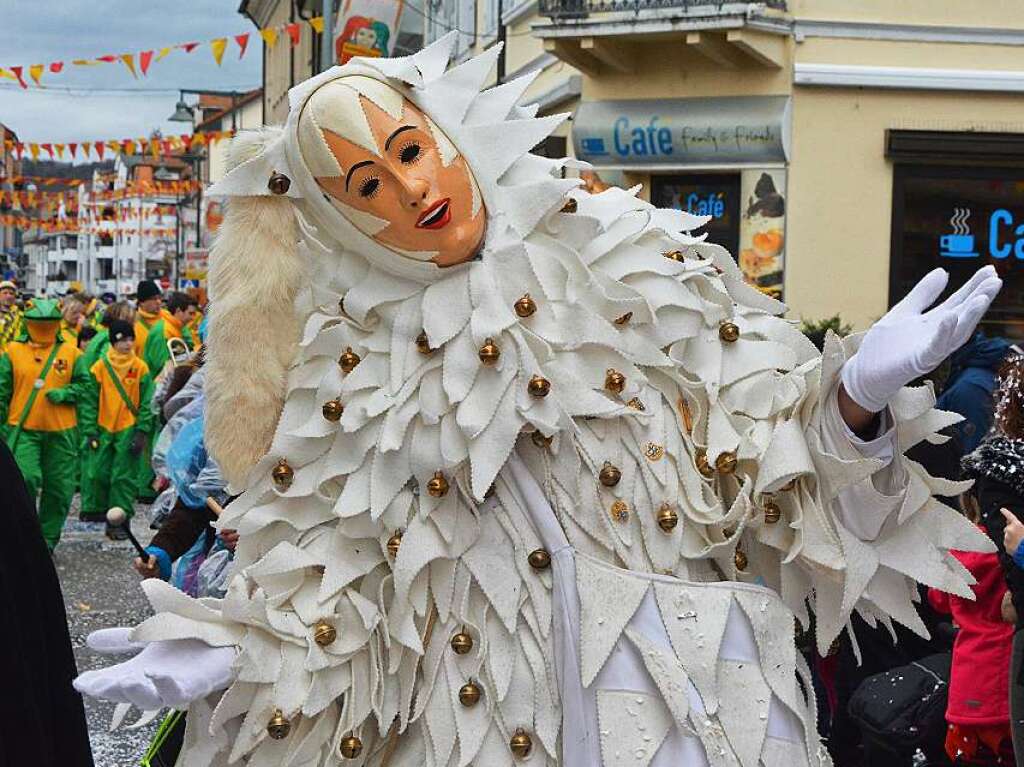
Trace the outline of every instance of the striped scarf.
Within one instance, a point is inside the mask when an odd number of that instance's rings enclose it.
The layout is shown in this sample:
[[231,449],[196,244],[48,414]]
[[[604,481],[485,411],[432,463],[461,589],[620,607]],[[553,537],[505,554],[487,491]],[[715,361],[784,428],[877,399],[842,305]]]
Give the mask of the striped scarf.
[[2,352],[11,341],[15,340],[20,332],[22,324],[22,312],[16,305],[8,311],[0,311],[0,352]]

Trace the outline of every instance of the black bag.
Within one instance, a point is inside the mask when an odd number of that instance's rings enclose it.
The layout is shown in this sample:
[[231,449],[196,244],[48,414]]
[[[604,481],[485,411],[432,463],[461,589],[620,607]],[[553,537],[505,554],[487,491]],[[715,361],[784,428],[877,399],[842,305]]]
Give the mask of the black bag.
[[881,749],[897,755],[911,755],[919,748],[926,754],[942,753],[947,725],[945,720],[952,654],[944,653],[929,656],[913,663],[866,678],[851,696],[848,709],[850,716],[858,725],[863,735],[865,746]]

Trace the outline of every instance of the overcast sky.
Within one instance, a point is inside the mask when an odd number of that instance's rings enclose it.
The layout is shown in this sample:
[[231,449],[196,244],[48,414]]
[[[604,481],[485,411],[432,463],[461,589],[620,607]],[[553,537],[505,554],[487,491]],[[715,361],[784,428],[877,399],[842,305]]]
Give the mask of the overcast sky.
[[[246,90],[260,85],[262,43],[252,23],[237,12],[240,0],[4,0],[0,0],[0,68],[23,65],[29,90],[23,90],[13,81],[0,78],[0,122],[15,130],[22,141],[63,143],[147,136],[154,128],[176,134],[190,130],[186,124],[166,122],[178,99],[177,89]],[[148,76],[135,79],[121,62],[90,67],[71,67],[71,59],[142,51],[187,42],[202,42],[191,54],[178,49],[151,65]],[[28,65],[63,60],[66,68],[59,74],[44,73],[41,82],[54,90],[37,89],[28,77]],[[227,36],[230,44],[220,67],[215,64],[208,42],[211,38]],[[238,48],[231,36],[247,32],[252,33],[244,59],[238,59]],[[158,92],[88,92],[97,89],[162,89]]]

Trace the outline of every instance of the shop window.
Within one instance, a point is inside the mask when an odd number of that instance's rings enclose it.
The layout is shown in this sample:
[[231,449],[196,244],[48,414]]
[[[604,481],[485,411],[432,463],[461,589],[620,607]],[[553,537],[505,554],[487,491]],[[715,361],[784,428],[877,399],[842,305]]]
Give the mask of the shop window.
[[708,215],[712,217],[706,226],[694,234],[708,233],[708,241],[724,246],[735,257],[739,249],[740,231],[740,207],[741,177],[739,173],[722,174],[654,175],[651,181],[651,202],[658,207],[679,209],[701,216]]
[[567,138],[558,136],[549,136],[544,139],[532,149],[532,153],[546,158],[559,159],[564,158],[567,153]]
[[894,303],[907,293],[920,278],[938,266],[950,272],[950,289],[961,284],[981,266],[993,263],[1004,281],[1004,287],[984,320],[995,333],[1005,332],[1007,323],[1019,324],[1024,318],[1024,168],[897,164],[894,169],[894,183],[890,280],[890,303]]

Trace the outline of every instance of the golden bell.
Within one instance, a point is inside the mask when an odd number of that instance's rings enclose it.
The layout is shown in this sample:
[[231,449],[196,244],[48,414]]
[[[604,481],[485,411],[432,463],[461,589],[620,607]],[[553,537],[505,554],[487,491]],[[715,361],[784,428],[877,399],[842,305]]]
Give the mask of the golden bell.
[[678,524],[678,515],[676,511],[667,504],[662,504],[657,515],[657,522],[660,529],[666,533],[672,532]]
[[482,692],[479,686],[471,681],[461,687],[459,691],[459,700],[462,706],[469,708],[475,706],[481,698]]
[[685,261],[685,256],[681,251],[677,250],[663,252],[663,256],[668,259],[679,262]]
[[578,209],[578,205],[576,200],[570,197],[564,204],[560,211],[563,213],[576,213]]
[[339,357],[339,364],[342,370],[346,374],[351,373],[361,360],[360,356],[352,351],[351,347],[347,347],[345,352]]
[[737,570],[742,571],[746,570],[748,563],[747,555],[741,550],[737,549],[734,554],[734,563]]
[[294,477],[294,471],[290,466],[285,459],[281,458],[272,471],[272,478],[275,485],[281,490],[287,490],[292,484]]
[[333,399],[324,403],[322,407],[322,414],[325,419],[332,422],[338,422],[342,416],[345,408],[339,399]]
[[469,653],[473,648],[474,643],[471,635],[464,629],[451,637],[450,644],[453,651],[459,655],[464,655]]
[[717,471],[723,474],[731,474],[735,472],[737,465],[737,458],[735,452],[723,452],[716,458],[715,467]]
[[535,446],[542,448],[546,448],[550,446],[554,438],[546,436],[541,431],[535,431],[531,433],[531,440]]
[[421,331],[415,341],[419,353],[426,355],[432,354],[435,350],[430,346],[428,338],[425,331]]
[[551,383],[545,378],[538,375],[533,375],[528,384],[528,391],[530,395],[540,398],[545,397],[549,394],[551,387]]
[[349,759],[355,759],[361,754],[363,747],[361,739],[353,735],[342,738],[339,748],[342,757]]
[[270,721],[267,726],[267,732],[270,738],[276,740],[280,740],[287,737],[291,728],[291,724],[289,720],[284,717],[283,713],[280,709],[276,709]]
[[528,556],[528,564],[535,570],[543,570],[549,568],[551,563],[551,558],[549,552],[542,548],[532,550]]
[[694,460],[695,466],[700,474],[704,477],[709,479],[714,476],[714,470],[712,469],[708,460],[706,450],[702,449],[698,449],[695,454]]
[[397,531],[389,537],[386,545],[389,555],[393,558],[397,557],[400,547],[403,535],[402,531]]
[[629,517],[629,509],[628,504],[618,498],[612,505],[610,511],[612,518],[619,522],[626,522]]
[[737,325],[731,322],[727,321],[721,324],[719,328],[719,336],[722,341],[726,343],[734,343],[740,336],[740,331]]
[[532,749],[532,739],[523,729],[517,729],[515,733],[511,738],[509,743],[510,749],[515,757],[522,759],[527,757],[530,753]]
[[428,493],[431,497],[438,498],[445,496],[449,490],[449,483],[444,474],[440,471],[436,471],[433,477],[427,482],[427,489]]
[[613,369],[607,369],[604,385],[606,389],[614,393],[619,394],[624,390],[626,383],[626,379],[625,375]]
[[631,319],[633,315],[633,312],[628,312],[614,319],[614,324],[621,326],[627,324]]
[[777,503],[772,499],[768,499],[763,502],[764,520],[766,524],[774,524],[778,523],[781,517],[781,509]]
[[604,487],[613,487],[617,485],[621,479],[621,471],[609,462],[605,462],[599,473],[599,480]]
[[528,293],[517,300],[514,305],[514,310],[517,316],[521,318],[526,318],[532,316],[536,311],[537,307],[535,302]]
[[492,338],[487,338],[483,346],[480,347],[478,354],[481,363],[488,366],[493,365],[497,362],[501,354],[500,349],[494,342]]
[[271,193],[275,195],[283,195],[287,193],[290,187],[291,182],[289,178],[283,174],[275,172],[270,177],[268,181],[268,188]]
[[314,640],[319,647],[326,647],[333,643],[337,637],[337,632],[334,626],[329,623],[325,620],[320,620],[315,624],[313,634]]

